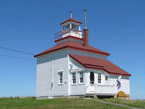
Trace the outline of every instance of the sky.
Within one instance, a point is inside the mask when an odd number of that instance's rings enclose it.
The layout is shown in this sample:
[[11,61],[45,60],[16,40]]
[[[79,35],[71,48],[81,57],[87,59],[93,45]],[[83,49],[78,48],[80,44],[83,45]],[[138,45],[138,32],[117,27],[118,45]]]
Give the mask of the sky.
[[[51,47],[55,46],[54,37],[54,33],[61,31],[60,23],[69,18],[69,12],[72,11],[74,18],[80,21],[84,22],[84,15],[83,11],[85,7],[87,10],[87,24],[89,31],[89,44],[94,47],[110,53],[111,54],[107,59],[119,66],[132,75],[130,78],[130,85],[131,99],[145,99],[145,34],[145,0],[80,0],[27,0],[4,0],[0,2],[0,97],[19,96],[36,96],[36,60],[33,56]],[[3,48],[15,49],[13,50],[22,51],[23,53],[8,50]],[[82,30],[85,26],[82,24]],[[31,53],[26,55],[26,52]]]

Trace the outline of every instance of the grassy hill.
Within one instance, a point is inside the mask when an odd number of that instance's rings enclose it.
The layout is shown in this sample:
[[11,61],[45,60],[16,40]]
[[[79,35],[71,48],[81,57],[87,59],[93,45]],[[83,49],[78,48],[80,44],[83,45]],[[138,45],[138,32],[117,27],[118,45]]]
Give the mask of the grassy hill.
[[[21,98],[23,99],[17,98],[1,98],[0,101],[0,109],[65,109],[63,108],[68,109],[99,109],[125,109],[125,107],[117,106],[110,104],[101,103],[95,100],[98,100],[96,99],[91,99],[75,98],[57,98],[53,99],[39,100],[34,99],[36,98],[32,98],[28,97],[30,98]],[[110,99],[109,100],[105,99],[101,99],[101,101],[113,102],[118,103],[126,104],[133,107],[140,107],[145,108],[145,101],[137,101],[135,105],[131,105],[134,104],[134,100],[133,102],[131,101],[127,103],[126,103],[127,101],[126,100]]]

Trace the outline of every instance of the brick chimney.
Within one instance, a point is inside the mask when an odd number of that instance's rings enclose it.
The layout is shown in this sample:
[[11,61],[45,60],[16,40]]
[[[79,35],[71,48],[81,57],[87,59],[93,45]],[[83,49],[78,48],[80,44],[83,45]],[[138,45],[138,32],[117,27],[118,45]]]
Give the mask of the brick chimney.
[[83,31],[84,33],[84,46],[88,46],[88,29],[84,29]]

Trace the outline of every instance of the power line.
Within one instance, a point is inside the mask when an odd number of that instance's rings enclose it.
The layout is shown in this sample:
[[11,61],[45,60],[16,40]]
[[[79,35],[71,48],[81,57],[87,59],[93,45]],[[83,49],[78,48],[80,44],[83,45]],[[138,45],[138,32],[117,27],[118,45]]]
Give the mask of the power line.
[[9,48],[4,47],[0,47],[2,49],[3,49],[16,52],[26,54],[30,55],[34,55],[34,54],[27,52],[17,50]]
[[[9,48],[4,47],[0,47],[0,49],[8,50],[11,51],[21,53],[29,55],[33,55],[34,57],[35,54],[28,52],[17,50]],[[54,45],[50,40],[48,40],[49,44]],[[48,38],[52,39],[52,37],[50,37]]]
[[0,56],[5,57],[13,58],[14,59],[15,58],[23,60],[32,61],[34,61],[28,58],[23,58],[14,56],[2,55],[0,53]]

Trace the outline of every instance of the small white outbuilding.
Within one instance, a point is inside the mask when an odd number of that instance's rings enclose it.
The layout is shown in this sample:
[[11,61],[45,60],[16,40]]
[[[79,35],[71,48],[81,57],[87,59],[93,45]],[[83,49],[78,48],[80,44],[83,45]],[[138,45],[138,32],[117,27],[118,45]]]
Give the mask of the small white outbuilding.
[[130,84],[129,77],[132,75],[130,74],[114,64],[108,60],[107,61],[107,56],[111,55],[108,53],[93,47],[88,44],[88,30],[89,29],[85,28],[82,33],[80,25],[82,24],[81,22],[76,20],[71,17],[65,21],[61,23],[62,29],[62,31],[55,34],[55,38],[56,46],[55,46],[44,51],[34,56],[37,60],[37,83],[36,96],[37,98],[42,97],[46,97],[50,98],[52,97],[71,96],[75,96],[90,95],[92,94],[96,96],[114,96],[120,91],[122,91],[130,95]]

